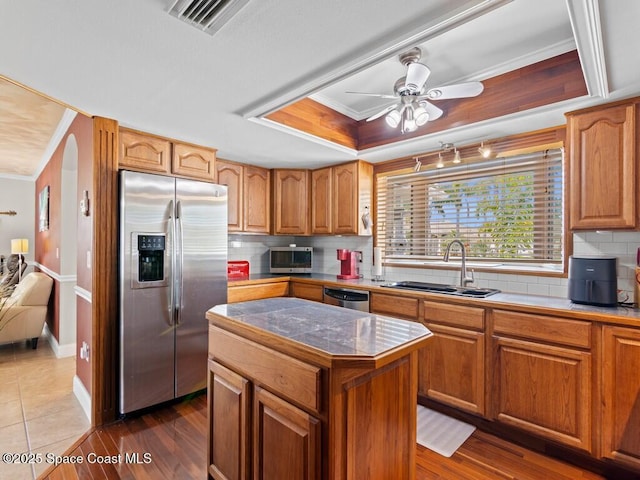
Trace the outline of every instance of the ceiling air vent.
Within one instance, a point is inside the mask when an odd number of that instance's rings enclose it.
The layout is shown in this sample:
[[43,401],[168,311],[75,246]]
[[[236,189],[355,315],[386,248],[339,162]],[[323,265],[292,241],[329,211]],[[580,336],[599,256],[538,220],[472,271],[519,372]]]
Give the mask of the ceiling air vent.
[[171,15],[211,35],[218,31],[221,28],[243,7],[250,1],[248,0],[175,0],[169,10]]

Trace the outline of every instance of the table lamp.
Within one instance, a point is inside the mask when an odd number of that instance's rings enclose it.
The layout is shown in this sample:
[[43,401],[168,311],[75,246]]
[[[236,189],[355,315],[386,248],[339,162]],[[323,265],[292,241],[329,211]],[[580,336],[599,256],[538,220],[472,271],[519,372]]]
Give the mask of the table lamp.
[[18,254],[19,264],[19,282],[21,281],[22,265],[23,254],[28,253],[28,239],[11,239],[11,254]]

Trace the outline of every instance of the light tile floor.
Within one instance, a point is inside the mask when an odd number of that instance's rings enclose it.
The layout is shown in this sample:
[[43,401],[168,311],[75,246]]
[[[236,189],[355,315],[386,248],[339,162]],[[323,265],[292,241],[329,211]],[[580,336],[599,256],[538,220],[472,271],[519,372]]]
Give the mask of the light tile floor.
[[90,423],[72,391],[75,371],[75,357],[57,359],[46,339],[42,337],[38,343],[38,347],[35,351],[25,341],[0,345],[0,453],[41,453],[44,461],[39,464],[4,464],[0,458],[0,480],[8,479],[17,480],[33,480],[49,466],[46,462],[46,454],[61,455],[84,433],[90,428]]

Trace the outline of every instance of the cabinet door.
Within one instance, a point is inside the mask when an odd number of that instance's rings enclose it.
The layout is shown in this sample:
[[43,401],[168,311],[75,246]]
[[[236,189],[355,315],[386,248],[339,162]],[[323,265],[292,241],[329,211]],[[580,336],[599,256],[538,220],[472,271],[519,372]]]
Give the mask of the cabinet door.
[[208,399],[209,422],[208,429],[208,473],[214,480],[246,480],[250,478],[250,433],[251,429],[250,416],[250,384],[248,380],[214,361],[209,360]]
[[476,414],[485,415],[485,374],[484,363],[485,333],[445,326],[431,323],[425,324],[433,333],[434,337],[428,348],[424,349],[427,362],[426,368],[420,370],[419,391],[434,399],[447,404]]
[[307,184],[308,170],[285,170],[274,170],[274,213],[275,219],[274,234],[284,234],[303,235],[308,234],[309,229],[308,192]]
[[244,166],[244,170],[243,189],[244,193],[243,206],[244,211],[243,218],[244,222],[243,231],[248,232],[270,234],[270,171],[259,167],[248,166]]
[[419,300],[416,298],[404,297],[400,296],[383,294],[375,292],[371,292],[370,297],[370,312],[416,321],[419,321]]
[[332,223],[332,167],[311,171],[312,194],[311,205],[311,229],[313,234],[329,234],[333,232]]
[[203,147],[188,144],[174,143],[171,168],[171,173],[181,176],[211,182],[215,181],[215,150]]
[[636,106],[627,104],[568,116],[569,157],[570,175],[570,229],[621,228],[635,228],[637,224],[635,117]]
[[297,298],[301,298],[310,300],[318,302],[323,302],[324,296],[324,287],[321,285],[315,285],[311,284],[294,282],[290,282],[290,295]]
[[494,337],[494,374],[492,406],[497,420],[523,429],[566,445],[582,449],[588,452],[592,452],[591,431],[592,386],[591,377],[591,354],[583,351],[502,337]]
[[228,187],[228,232],[235,232],[242,231],[243,227],[243,212],[242,203],[244,194],[243,187],[243,166],[241,165],[218,160],[216,163],[217,183]]
[[333,167],[333,233],[338,234],[358,234],[358,166],[357,162],[353,162]]
[[255,386],[254,399],[254,480],[269,480],[292,479],[308,480],[321,478],[321,430],[319,420],[276,396],[261,388]]
[[119,168],[129,168],[140,171],[155,173],[169,173],[170,158],[171,152],[171,142],[168,140],[134,131],[124,129],[120,129],[119,134],[120,147],[119,162]]
[[620,327],[603,326],[604,343],[603,386],[603,423],[602,427],[603,455],[626,464],[636,469],[640,468],[640,330]]

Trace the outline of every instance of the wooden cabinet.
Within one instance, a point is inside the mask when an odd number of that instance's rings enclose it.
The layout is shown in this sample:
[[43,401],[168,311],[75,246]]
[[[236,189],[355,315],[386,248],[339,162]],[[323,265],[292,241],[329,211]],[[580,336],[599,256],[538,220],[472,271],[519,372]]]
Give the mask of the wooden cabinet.
[[492,312],[493,322],[493,366],[492,399],[493,417],[499,421],[569,446],[592,452],[592,377],[591,326],[589,322],[498,310]]
[[297,298],[301,298],[305,299],[319,302],[323,302],[324,298],[324,286],[322,285],[311,284],[299,282],[291,281],[290,284],[290,295]]
[[419,392],[437,401],[480,415],[486,415],[485,406],[485,310],[480,308],[426,301],[424,301],[424,323],[434,335],[434,339],[424,353],[423,365],[419,372]]
[[282,282],[271,282],[260,284],[236,285],[228,286],[227,291],[227,302],[230,303],[268,298],[287,296],[289,292],[289,282],[286,281]]
[[596,229],[609,228],[629,229],[638,227],[637,214],[638,203],[637,188],[637,146],[636,104],[627,102],[610,106],[588,109],[567,114],[569,166],[569,225],[571,229]]
[[250,384],[247,379],[210,359],[208,363],[209,368],[207,397],[209,414],[208,423],[208,470],[209,476],[217,480],[225,480],[248,479],[250,474],[251,404]]
[[[278,353],[219,330],[215,330],[209,335],[213,342],[227,342],[238,351],[234,352],[216,346],[216,357],[228,361],[239,361],[238,355],[256,353],[254,360],[261,363],[251,378],[230,369],[213,359],[209,360],[208,406],[209,410],[208,477],[215,479],[264,479],[291,478],[309,480],[320,479],[321,457],[321,425],[317,418],[258,385],[263,382],[275,391],[279,390],[278,381],[291,381],[291,388],[284,387],[285,393],[296,396],[294,389],[317,381],[321,369],[288,359]],[[312,408],[319,406],[314,398],[311,402]],[[307,399],[303,393],[301,403],[307,403]]]
[[120,147],[119,158],[119,167],[148,172],[166,174],[170,172],[171,158],[171,142],[167,139],[145,134],[131,130],[121,128],[119,132]]
[[332,190],[333,168],[329,167],[311,171],[311,206],[311,230],[313,234],[329,234],[333,233],[333,213]]
[[129,129],[121,128],[119,132],[120,143],[119,164],[120,168],[152,173],[171,175],[212,182],[215,180],[215,167],[216,151],[213,149],[176,141]]
[[262,388],[255,387],[254,404],[254,435],[253,451],[254,479],[283,479],[287,478],[305,480],[320,480],[321,456],[320,421],[302,410],[297,408]]
[[173,148],[171,168],[171,173],[180,176],[199,180],[203,180],[211,182],[215,181],[215,150],[190,144],[173,142]]
[[419,300],[415,298],[371,292],[370,297],[370,312],[415,321],[419,321]]
[[344,164],[313,171],[311,181],[311,213],[312,233],[317,234],[360,235],[371,235],[371,228],[365,228],[361,216],[367,212],[371,216],[373,173],[373,166],[363,161],[355,161]]
[[309,199],[308,180],[309,170],[275,169],[273,173],[273,233],[287,235],[307,235],[309,231]]
[[602,404],[603,408],[602,423],[602,448],[603,456],[613,459],[635,469],[640,469],[640,329],[612,326],[603,326],[603,366],[602,370],[603,386]]
[[266,169],[218,159],[216,163],[217,183],[228,186],[228,232],[244,232],[268,234],[270,230],[270,171]]

